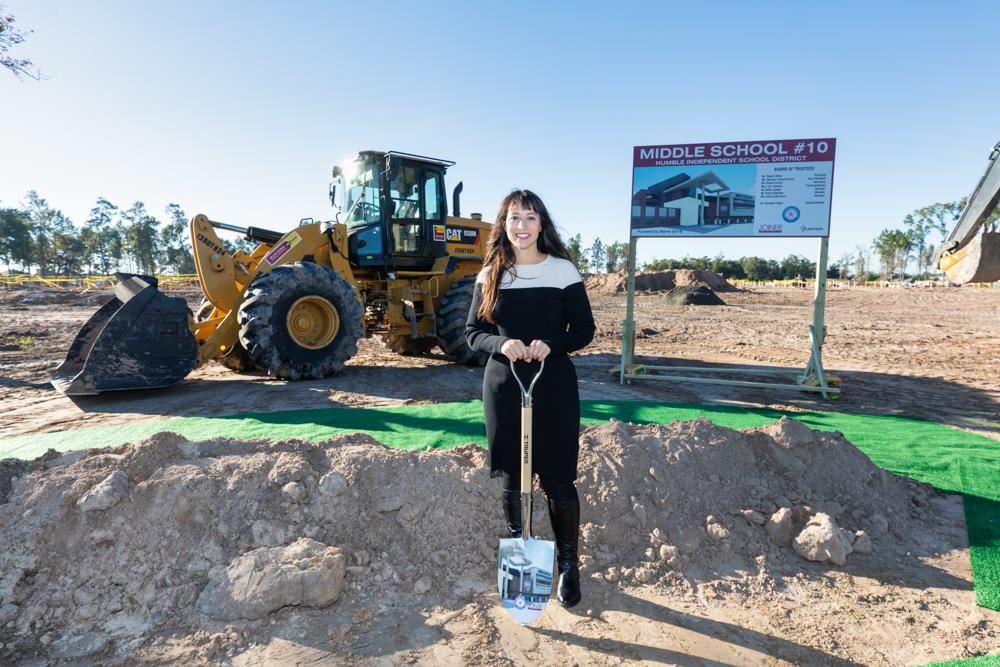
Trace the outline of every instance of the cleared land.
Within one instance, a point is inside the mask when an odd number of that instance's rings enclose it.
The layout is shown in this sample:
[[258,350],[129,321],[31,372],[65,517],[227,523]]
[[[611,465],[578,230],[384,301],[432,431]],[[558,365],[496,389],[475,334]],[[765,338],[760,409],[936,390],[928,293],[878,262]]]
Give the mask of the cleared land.
[[[351,662],[508,664],[570,662],[589,664],[917,664],[1000,651],[999,614],[974,605],[961,500],[875,470],[844,440],[783,424],[744,434],[697,421],[656,428],[615,423],[584,429],[582,474],[585,604],[569,612],[554,606],[533,630],[514,625],[496,605],[491,592],[499,491],[484,472],[480,449],[418,454],[387,450],[361,436],[321,444],[219,441],[191,443],[164,435],[111,452],[68,456],[3,468],[0,535],[8,545],[0,590],[1,661],[101,658],[108,664],[228,661],[241,665]],[[834,403],[803,393],[647,381],[621,387],[607,372],[618,360],[625,296],[592,290],[599,335],[576,360],[584,399],[635,399],[918,416],[1000,439],[1000,289],[841,289],[828,294],[825,366],[842,379],[844,395]],[[479,397],[481,373],[434,357],[397,357],[375,340],[363,341],[359,354],[338,378],[291,384],[208,365],[172,389],[67,400],[45,382],[79,328],[106,296],[9,289],[0,293],[0,435],[19,435],[175,417],[289,409],[447,402]],[[807,359],[811,291],[768,289],[721,293],[726,306],[674,306],[656,292],[638,296],[639,361],[712,365],[758,364],[801,367]],[[328,598],[273,601],[274,591],[253,590],[253,607],[234,609],[223,572],[237,572],[249,553],[270,568],[294,561],[301,572],[335,572],[316,585]],[[809,561],[761,522],[784,509],[796,534],[820,513],[833,517],[855,548],[843,565]],[[306,537],[293,553],[273,551]],[[95,491],[116,469],[125,473]]]
[[[684,402],[715,400],[788,408],[830,409],[871,414],[909,414],[1000,438],[1000,289],[853,289],[828,292],[824,365],[843,380],[844,395],[834,404],[813,396],[776,390],[732,389],[709,385],[643,382],[624,387],[613,381],[607,370],[619,361],[621,321],[625,312],[625,296],[590,293],[599,331],[593,343],[575,358],[581,381],[581,398],[639,399]],[[55,393],[47,383],[48,374],[62,359],[78,329],[107,296],[42,291],[0,290],[0,385],[4,390],[0,435],[32,433],[156,418],[315,407],[443,402],[479,397],[482,372],[455,366],[441,357],[401,357],[390,352],[376,339],[363,340],[344,374],[327,380],[287,384],[258,375],[238,375],[215,363],[194,371],[185,382],[171,389],[70,400]],[[727,306],[674,306],[659,293],[639,294],[636,304],[638,362],[665,364],[695,362],[706,365],[758,364],[802,368],[808,359],[808,326],[812,318],[810,290],[776,289],[720,293]],[[201,296],[192,293],[186,295],[194,308]]]

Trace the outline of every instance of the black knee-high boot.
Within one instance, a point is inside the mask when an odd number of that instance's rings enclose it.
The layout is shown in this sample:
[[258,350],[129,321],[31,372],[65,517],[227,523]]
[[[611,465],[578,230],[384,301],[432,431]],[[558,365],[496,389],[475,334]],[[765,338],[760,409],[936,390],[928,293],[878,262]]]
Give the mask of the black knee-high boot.
[[519,490],[514,490],[502,489],[502,502],[508,530],[510,538],[518,538],[522,537],[523,527],[521,495]]
[[556,543],[558,570],[560,574],[558,588],[558,600],[564,607],[569,608],[578,604],[582,597],[580,582],[578,551],[580,512],[579,498],[575,486],[571,482],[548,484],[547,496],[549,513]]

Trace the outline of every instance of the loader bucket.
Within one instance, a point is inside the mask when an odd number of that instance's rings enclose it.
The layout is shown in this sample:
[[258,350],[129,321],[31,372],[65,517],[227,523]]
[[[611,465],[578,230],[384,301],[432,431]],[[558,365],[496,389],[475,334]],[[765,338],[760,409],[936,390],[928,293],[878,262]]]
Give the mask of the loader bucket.
[[60,392],[67,395],[93,395],[105,391],[167,387],[180,382],[196,365],[198,354],[197,344],[188,324],[191,315],[184,299],[166,296],[158,291],[156,279],[149,276],[116,273],[115,297],[99,309],[80,330],[72,344],[65,360],[51,376],[50,382]]
[[988,283],[1000,280],[1000,232],[985,232],[975,236],[968,244],[951,255],[942,258],[941,264],[946,274],[951,281],[959,284],[974,283]]

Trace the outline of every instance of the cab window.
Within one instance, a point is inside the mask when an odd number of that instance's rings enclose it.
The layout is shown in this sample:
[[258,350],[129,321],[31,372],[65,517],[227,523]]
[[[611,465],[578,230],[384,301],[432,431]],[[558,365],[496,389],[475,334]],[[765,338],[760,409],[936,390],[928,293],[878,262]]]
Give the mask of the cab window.
[[403,164],[390,183],[389,191],[390,227],[394,253],[418,253],[422,249],[423,241],[420,199],[420,171],[418,167]]
[[347,183],[345,203],[345,210],[350,211],[352,206],[354,207],[350,217],[347,221],[348,225],[354,226],[380,222],[381,218],[381,212],[379,186],[379,172],[375,165],[370,162],[366,164],[360,164],[355,174]]
[[391,217],[395,219],[420,219],[420,199],[418,173],[418,168],[411,166],[402,166],[398,174],[390,183]]
[[425,203],[426,219],[432,221],[438,221],[442,220],[443,208],[441,205],[441,189],[440,184],[441,180],[439,172],[425,171],[424,188],[424,199]]

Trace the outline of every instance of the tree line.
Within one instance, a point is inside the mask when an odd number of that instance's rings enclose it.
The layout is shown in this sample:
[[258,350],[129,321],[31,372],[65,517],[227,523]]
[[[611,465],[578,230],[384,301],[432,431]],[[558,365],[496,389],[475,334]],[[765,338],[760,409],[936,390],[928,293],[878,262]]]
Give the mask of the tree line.
[[[764,259],[757,257],[745,257],[738,259],[728,259],[720,255],[714,258],[704,257],[685,257],[681,259],[655,259],[642,265],[640,270],[651,271],[687,269],[713,271],[731,279],[768,280],[807,278],[815,276],[815,263],[800,255],[791,255],[780,261]],[[571,258],[581,273],[611,273],[627,270],[629,245],[626,241],[605,244],[598,237],[589,248],[583,247],[581,237],[578,233],[567,241],[566,246]]]
[[[916,209],[903,218],[901,227],[883,229],[868,246],[857,246],[853,253],[845,253],[837,262],[843,277],[863,277],[870,279],[896,280],[909,278],[926,279],[940,273],[936,268],[937,252],[956,225],[968,201],[968,197],[952,202],[936,203]],[[989,216],[986,225],[996,225],[1000,218],[1000,208],[996,208]],[[872,263],[877,258],[877,264]]]
[[127,207],[121,207],[100,196],[82,226],[77,226],[61,211],[52,207],[36,191],[30,191],[21,207],[0,207],[0,262],[5,264],[8,272],[16,271],[54,276],[107,275],[116,271],[135,272],[149,274],[165,273],[186,274],[195,272],[189,237],[187,216],[179,205],[171,203],[165,209],[166,220],[160,220],[149,212],[143,202],[137,201]]
[[[152,214],[140,200],[124,208],[100,196],[82,226],[77,226],[61,211],[52,207],[36,191],[30,191],[20,207],[0,207],[0,260],[9,271],[61,276],[107,275],[115,271],[186,274],[195,272],[189,237],[188,217],[179,205],[172,203],[165,207],[163,221]],[[967,201],[963,199],[955,202],[937,203],[914,210],[903,218],[901,228],[884,228],[868,246],[860,245],[830,263],[827,277],[866,280],[932,276],[936,250],[955,225]],[[655,259],[642,265],[642,270],[694,269],[715,271],[730,279],[769,280],[808,278],[815,275],[815,262],[799,255],[790,255],[779,261],[754,256],[731,259],[720,257],[686,257],[679,259]],[[581,273],[621,272],[627,268],[629,246],[627,242],[606,243],[597,237],[589,247],[584,246],[580,233],[566,240],[567,249]],[[223,240],[229,251],[253,249],[245,239]],[[1000,212],[994,211],[992,221],[1000,220]]]
[[[903,218],[901,228],[888,228],[881,231],[869,245],[860,245],[829,263],[826,277],[867,281],[880,279],[931,278],[936,272],[936,252],[957,223],[967,203],[967,197],[954,202],[936,203],[916,209]],[[754,256],[728,259],[721,255],[716,257],[685,257],[681,259],[656,259],[642,264],[641,269],[646,271],[686,269],[715,271],[728,279],[765,280],[784,280],[815,277],[816,263],[800,255],[790,255],[781,260],[766,259]],[[606,244],[598,237],[589,248],[583,246],[579,233],[565,244],[580,273],[598,273],[622,271],[627,267],[629,244],[622,242]],[[1000,207],[991,214],[990,223],[1000,222]]]

